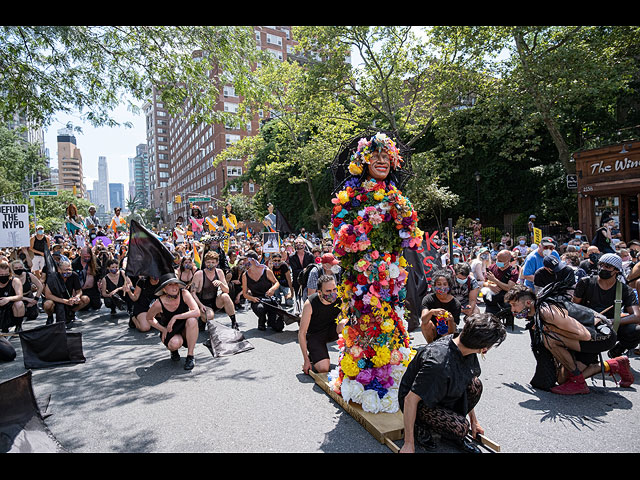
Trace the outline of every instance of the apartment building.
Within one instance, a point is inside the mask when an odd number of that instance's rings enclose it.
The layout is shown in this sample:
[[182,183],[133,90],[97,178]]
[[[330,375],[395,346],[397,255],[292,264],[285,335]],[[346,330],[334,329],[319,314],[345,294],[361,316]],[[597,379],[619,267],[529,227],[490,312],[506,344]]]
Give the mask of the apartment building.
[[[213,161],[220,152],[245,136],[258,134],[263,115],[258,116],[242,127],[220,124],[206,124],[192,125],[187,119],[190,113],[191,104],[187,101],[184,117],[170,117],[154,91],[154,101],[144,106],[147,117],[147,143],[148,149],[151,205],[159,214],[163,224],[169,227],[173,226],[178,216],[188,217],[189,211],[189,198],[209,197],[213,202],[197,202],[205,214],[210,203],[219,214],[223,208],[215,200],[222,198],[224,188],[234,179],[243,174],[245,159],[230,160],[214,168]],[[281,61],[286,61],[292,52],[291,26],[254,26],[257,47],[265,50]],[[232,86],[224,86],[215,109],[230,112],[236,112],[241,101]],[[230,187],[230,191],[252,196],[259,186],[250,183],[237,187]],[[215,77],[216,72],[212,72],[212,82]]]
[[86,197],[86,188],[83,182],[83,165],[81,152],[76,143],[76,139],[71,129],[64,129],[58,130],[57,140],[58,160],[58,189],[74,191],[79,198]]

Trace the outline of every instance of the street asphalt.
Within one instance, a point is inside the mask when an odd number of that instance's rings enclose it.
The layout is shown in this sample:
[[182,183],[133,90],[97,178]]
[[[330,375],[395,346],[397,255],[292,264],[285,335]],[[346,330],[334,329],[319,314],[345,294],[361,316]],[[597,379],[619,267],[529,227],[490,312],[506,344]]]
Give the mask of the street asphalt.
[[[380,443],[323,391],[312,379],[301,371],[302,359],[297,340],[298,324],[292,323],[281,332],[257,330],[257,317],[250,311],[237,313],[240,329],[254,349],[231,356],[215,358],[203,344],[208,335],[202,332],[195,350],[196,366],[191,372],[183,369],[186,350],[181,348],[182,361],[174,362],[160,341],[158,332],[141,333],[128,327],[128,315],[123,312],[113,318],[104,307],[96,312],[80,313],[71,331],[81,333],[86,362],[34,370],[32,381],[36,400],[42,405],[49,399],[47,425],[66,451],[78,453],[392,453],[388,447]],[[591,394],[567,397],[534,389],[529,384],[535,365],[524,324],[517,320],[513,331],[509,327],[506,341],[481,359],[483,395],[475,411],[486,436],[499,445],[501,453],[631,453],[640,451],[637,410],[640,357],[629,357],[637,381],[629,388],[618,387],[609,375],[604,384],[600,375],[588,380]],[[14,361],[0,364],[0,383],[25,373],[20,341],[17,336],[10,340],[19,355]],[[411,332],[412,346],[417,347],[425,343],[420,330]],[[436,453],[457,452],[442,440]],[[338,346],[332,343],[329,350],[333,364],[338,360]],[[25,330],[45,323],[42,314],[39,319],[24,324]],[[219,312],[215,318],[221,325],[230,325],[228,317]]]

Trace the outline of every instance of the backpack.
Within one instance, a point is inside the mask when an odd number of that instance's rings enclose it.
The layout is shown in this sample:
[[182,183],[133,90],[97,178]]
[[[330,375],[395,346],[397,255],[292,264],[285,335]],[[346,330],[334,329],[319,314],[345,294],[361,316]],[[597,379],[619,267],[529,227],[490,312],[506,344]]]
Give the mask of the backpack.
[[313,270],[313,269],[322,267],[319,264],[311,263],[304,268],[297,276],[298,288],[299,292],[303,292],[307,285],[309,276]]

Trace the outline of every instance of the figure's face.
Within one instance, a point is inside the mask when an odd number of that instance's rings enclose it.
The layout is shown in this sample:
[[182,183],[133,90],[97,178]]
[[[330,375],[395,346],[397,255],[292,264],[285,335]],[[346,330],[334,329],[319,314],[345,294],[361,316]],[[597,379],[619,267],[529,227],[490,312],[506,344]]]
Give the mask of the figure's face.
[[387,152],[383,150],[384,151],[377,151],[372,154],[370,162],[368,166],[368,172],[369,176],[377,180],[384,180],[388,175],[390,171],[390,160]]

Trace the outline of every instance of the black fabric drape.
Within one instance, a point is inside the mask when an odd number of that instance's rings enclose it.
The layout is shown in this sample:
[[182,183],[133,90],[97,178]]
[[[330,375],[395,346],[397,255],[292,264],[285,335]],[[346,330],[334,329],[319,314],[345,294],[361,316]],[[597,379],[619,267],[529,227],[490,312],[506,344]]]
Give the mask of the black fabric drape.
[[56,322],[49,325],[40,326],[33,329],[20,331],[19,335],[22,347],[25,369],[43,368],[72,363],[84,363],[86,360],[83,354],[82,343],[82,334],[78,332],[68,332],[64,322]]
[[125,271],[126,275],[130,277],[145,276],[159,278],[164,274],[174,272],[173,261],[173,255],[169,251],[154,234],[134,220],[130,222],[129,242],[129,246],[127,254],[127,265]]
[[214,357],[230,356],[239,353],[251,350],[255,347],[245,339],[243,334],[237,330],[223,325],[213,320],[207,321],[207,327],[210,338],[203,343],[210,351]]

